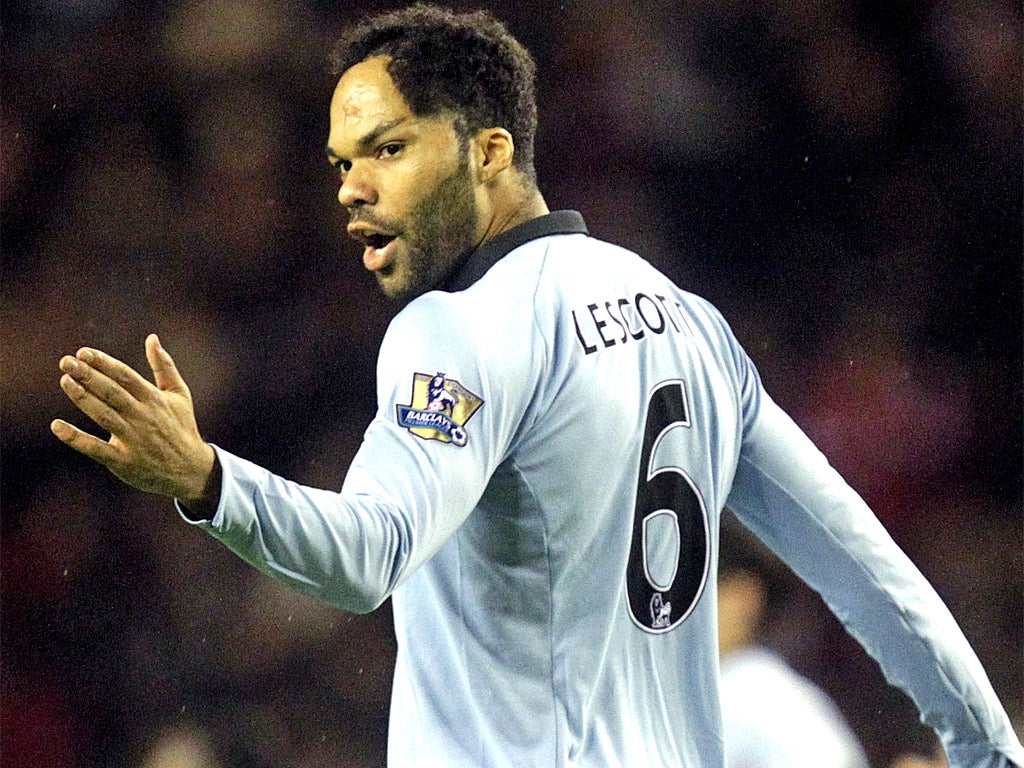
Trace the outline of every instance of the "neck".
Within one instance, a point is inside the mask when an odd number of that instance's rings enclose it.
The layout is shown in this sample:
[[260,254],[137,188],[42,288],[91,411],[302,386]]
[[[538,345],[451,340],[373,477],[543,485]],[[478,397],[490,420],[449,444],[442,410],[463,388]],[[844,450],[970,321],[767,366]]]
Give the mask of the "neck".
[[483,232],[478,242],[481,245],[497,235],[529,220],[545,215],[550,212],[545,200],[539,191],[534,187],[520,195],[516,195],[507,205],[494,205],[490,215],[483,220]]

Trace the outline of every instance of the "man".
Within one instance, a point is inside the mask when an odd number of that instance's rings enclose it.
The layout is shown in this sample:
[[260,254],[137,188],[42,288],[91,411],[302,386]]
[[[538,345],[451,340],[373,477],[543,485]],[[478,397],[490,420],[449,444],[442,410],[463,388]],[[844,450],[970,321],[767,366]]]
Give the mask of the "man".
[[836,705],[823,690],[797,672],[763,642],[772,618],[784,609],[785,596],[792,593],[787,571],[761,544],[726,511],[720,517],[718,582],[719,646],[721,661],[720,695],[722,706],[727,768],[868,768],[868,759]]
[[63,389],[83,412],[112,434],[106,443],[57,419],[56,436],[137,487],[179,499],[181,512],[264,572],[347,611],[371,611],[392,595],[399,648],[392,699],[389,763],[396,766],[722,766],[714,574],[719,514],[726,502],[824,596],[943,737],[953,766],[1007,766],[1024,755],[979,663],[942,603],[865,507],[764,392],[753,366],[713,307],[676,287],[637,256],[589,237],[579,213],[549,212],[533,177],[534,66],[527,52],[491,16],[417,7],[372,19],[349,33],[339,48],[327,152],[340,177],[339,201],[384,293],[407,302],[382,341],[378,365],[378,411],[338,493],[302,487],[203,442],[196,426],[188,388],[156,335],[145,340],[155,384],[96,349],[61,359]]

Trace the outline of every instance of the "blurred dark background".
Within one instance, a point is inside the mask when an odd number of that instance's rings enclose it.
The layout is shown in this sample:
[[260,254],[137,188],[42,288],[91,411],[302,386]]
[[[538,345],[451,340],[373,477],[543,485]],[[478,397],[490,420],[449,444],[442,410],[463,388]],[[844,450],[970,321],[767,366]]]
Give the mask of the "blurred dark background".
[[[375,350],[395,308],[381,299],[344,232],[333,175],[324,161],[331,79],[325,62],[334,34],[355,14],[396,4],[286,0],[27,0],[2,3],[2,377],[1,625],[3,766],[287,767],[383,765],[393,640],[387,609],[366,618],[339,613],[279,588],[179,519],[169,503],[134,492],[61,445],[47,430],[54,416],[85,424],[57,387],[59,356],[88,343],[145,369],[143,338],[156,330],[190,382],[206,438],[299,481],[336,488],[372,414]],[[486,2],[534,52],[539,65],[538,177],[552,207],[579,208],[595,234],[640,251],[683,286],[713,300],[731,321],[773,393],[863,495],[951,605],[1018,725],[1022,716],[1022,347],[1021,8],[1009,0],[754,0],[527,3]],[[796,667],[832,692],[878,767],[926,742],[912,710],[810,593],[797,598],[773,639]]]

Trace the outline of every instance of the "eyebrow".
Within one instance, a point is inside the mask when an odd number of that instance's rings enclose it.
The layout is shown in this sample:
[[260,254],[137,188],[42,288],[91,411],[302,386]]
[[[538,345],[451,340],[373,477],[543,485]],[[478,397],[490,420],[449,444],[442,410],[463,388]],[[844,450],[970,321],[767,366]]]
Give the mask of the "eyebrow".
[[[357,140],[356,145],[359,151],[364,151],[368,148],[373,146],[379,139],[384,134],[410,119],[410,116],[403,116],[385,123],[380,124],[372,129]],[[340,160],[344,159],[328,145],[325,152],[330,160]]]

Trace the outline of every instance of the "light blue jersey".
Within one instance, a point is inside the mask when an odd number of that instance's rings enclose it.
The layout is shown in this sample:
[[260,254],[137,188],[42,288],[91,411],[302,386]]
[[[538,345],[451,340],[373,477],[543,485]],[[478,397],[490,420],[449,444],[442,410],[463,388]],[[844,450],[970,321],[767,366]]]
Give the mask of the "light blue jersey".
[[579,214],[558,211],[489,240],[446,288],[419,296],[396,316],[382,344],[378,366],[378,410],[339,493],[301,487],[218,449],[223,475],[220,505],[212,522],[202,524],[247,561],[304,592],[349,611],[370,611],[392,595],[399,648],[392,700],[389,757],[391,766],[722,768],[724,757],[718,690],[716,571],[719,512],[727,504],[815,589],[880,663],[891,681],[905,688],[948,747],[952,768],[994,768],[1024,756],[981,666],[946,608],[859,498],[764,391],[753,365],[713,306],[680,289],[636,255],[589,237]]

